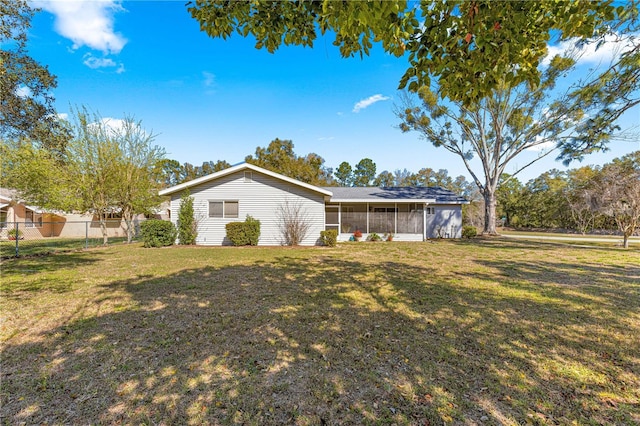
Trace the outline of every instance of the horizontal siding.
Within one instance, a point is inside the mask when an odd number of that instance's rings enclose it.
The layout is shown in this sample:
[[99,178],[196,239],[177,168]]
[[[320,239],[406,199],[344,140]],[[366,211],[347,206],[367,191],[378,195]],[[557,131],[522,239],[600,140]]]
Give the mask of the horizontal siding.
[[442,236],[449,238],[461,238],[462,222],[462,210],[460,205],[430,205],[431,207],[435,207],[435,213],[431,219],[427,219],[427,238],[438,238],[437,230],[440,226]]
[[[258,245],[282,245],[283,241],[279,227],[278,211],[287,202],[291,205],[300,205],[308,220],[312,224],[302,245],[316,245],[321,232],[324,228],[324,199],[323,195],[260,173],[253,171],[251,182],[244,182],[244,170],[191,188],[191,195],[194,199],[194,208],[198,222],[198,230],[197,245],[227,245],[225,225],[232,221],[244,221],[247,214],[261,221],[261,233]],[[226,201],[238,201],[239,214],[237,218],[208,218],[208,201]],[[173,194],[171,202],[171,214],[172,222],[176,223],[180,204],[180,194]]]

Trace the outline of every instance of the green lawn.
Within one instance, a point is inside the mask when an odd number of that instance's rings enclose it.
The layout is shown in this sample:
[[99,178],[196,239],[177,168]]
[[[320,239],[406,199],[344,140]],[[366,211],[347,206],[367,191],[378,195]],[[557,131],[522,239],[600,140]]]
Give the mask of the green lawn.
[[2,265],[0,312],[1,369],[0,416],[6,424],[52,424],[433,424],[639,424],[640,416],[640,250],[595,247],[575,248],[560,244],[493,239],[415,243],[351,243],[332,248],[181,248],[145,249],[138,245],[121,245],[100,249],[5,261]]
[[[66,251],[81,250],[87,247],[96,247],[102,245],[103,241],[102,237],[85,239],[86,238],[37,238],[29,239],[29,238],[18,240],[18,252],[19,256],[33,256]],[[4,240],[0,242],[0,258],[5,259],[16,255],[16,240]],[[116,244],[126,242],[126,237],[110,237],[107,244]]]

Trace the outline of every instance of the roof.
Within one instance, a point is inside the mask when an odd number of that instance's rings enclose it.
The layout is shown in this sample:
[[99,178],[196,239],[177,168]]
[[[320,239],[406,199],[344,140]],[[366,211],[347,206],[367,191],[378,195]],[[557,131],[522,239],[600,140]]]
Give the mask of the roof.
[[159,196],[168,195],[223,177],[235,173],[239,171],[248,170],[254,171],[288,183],[320,193],[328,196],[332,196],[332,190],[327,188],[323,188],[308,184],[300,181],[262,168],[245,162],[217,172],[159,191]]
[[451,191],[438,187],[417,187],[333,187],[324,189],[329,189],[334,193],[330,201],[335,202],[404,202],[408,201],[421,202],[433,204],[467,204],[468,202],[465,198],[457,195]]

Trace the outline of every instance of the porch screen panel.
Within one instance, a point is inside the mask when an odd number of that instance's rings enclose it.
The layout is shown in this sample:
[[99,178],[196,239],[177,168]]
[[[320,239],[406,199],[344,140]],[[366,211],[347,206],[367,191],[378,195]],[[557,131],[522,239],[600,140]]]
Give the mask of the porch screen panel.
[[363,232],[367,232],[367,216],[366,205],[343,205],[341,208],[341,233],[352,233],[357,229]]
[[399,205],[398,220],[398,233],[417,234],[422,234],[424,229],[423,216],[423,207],[421,203],[413,203],[409,204]]
[[372,206],[370,210],[369,221],[369,232],[382,233],[395,233],[395,207],[381,206]]

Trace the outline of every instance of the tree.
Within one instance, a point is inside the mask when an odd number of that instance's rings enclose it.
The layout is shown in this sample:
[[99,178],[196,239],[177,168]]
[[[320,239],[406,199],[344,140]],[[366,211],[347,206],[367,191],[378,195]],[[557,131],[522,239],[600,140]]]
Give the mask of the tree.
[[57,118],[53,104],[54,100],[51,92],[57,85],[55,76],[51,74],[46,66],[42,65],[28,55],[27,49],[28,33],[35,10],[31,8],[25,0],[0,0],[0,44],[2,48],[0,52],[0,117],[0,139],[29,139],[38,142],[47,149],[62,152],[70,136],[66,127]]
[[293,148],[295,144],[290,140],[281,140],[277,138],[265,148],[257,147],[254,156],[250,155],[245,158],[246,162],[312,185],[321,186],[328,186],[331,182],[331,170],[324,168],[324,159],[317,154],[311,153],[303,157],[295,155]]
[[[398,109],[397,114],[402,121],[400,128],[404,131],[416,131],[436,147],[443,147],[461,159],[484,197],[485,205],[484,234],[496,234],[496,190],[502,174],[508,165],[526,151],[537,148],[539,155],[531,161],[527,161],[513,172],[514,176],[540,159],[554,152],[560,152],[559,158],[573,159],[579,156],[578,150],[584,154],[604,147],[603,143],[612,137],[613,128],[601,128],[589,138],[584,132],[595,111],[590,103],[577,104],[573,102],[576,92],[581,92],[580,83],[573,84],[565,91],[558,91],[557,85],[576,68],[576,58],[556,55],[544,71],[540,83],[536,88],[524,83],[515,86],[507,79],[489,96],[472,105],[466,105],[461,102],[442,103],[437,100],[442,94],[436,84],[433,89],[424,87],[419,90],[420,106],[416,106],[414,100],[407,95],[404,100],[404,109]],[[479,160],[480,165],[476,170],[470,161],[475,158]]]
[[305,208],[301,202],[297,201],[292,201],[285,199],[278,207],[277,213],[278,223],[282,238],[282,244],[289,246],[297,246],[302,242],[310,230],[312,223]]
[[118,145],[120,152],[117,167],[118,174],[111,177],[118,183],[118,206],[125,222],[127,230],[127,242],[131,242],[133,235],[133,217],[138,214],[151,214],[153,207],[158,206],[161,202],[158,192],[160,188],[156,165],[163,159],[166,151],[153,143],[155,135],[144,130],[141,121],[137,121],[132,117],[126,117],[123,121],[122,127],[116,130],[111,130],[112,136]]
[[112,131],[101,119],[99,115],[89,113],[85,107],[75,112],[74,138],[70,143],[66,151],[67,159],[65,169],[60,171],[65,175],[66,180],[65,185],[68,190],[69,197],[66,203],[72,210],[94,213],[98,218],[103,236],[103,244],[108,244],[107,222],[109,214],[114,213],[119,203],[119,185],[114,176],[118,176],[120,172],[118,168],[121,157],[121,152],[117,142],[113,137]]
[[623,247],[628,249],[628,239],[640,226],[640,150],[632,153],[603,166],[599,175],[595,180],[595,184],[598,190],[598,205],[601,212],[613,218],[623,236]]
[[522,202],[524,206],[519,216],[522,226],[549,228],[569,227],[571,223],[571,219],[565,195],[567,185],[567,181],[565,173],[555,169],[552,169],[529,181],[523,189]]
[[310,2],[274,2],[265,0],[249,2],[220,2],[213,0],[199,0],[188,2],[188,11],[210,37],[228,38],[234,31],[245,37],[252,35],[256,40],[255,48],[265,48],[272,53],[282,45],[299,45],[312,47],[319,34],[335,34],[334,42],[343,57],[368,55],[374,42],[380,43],[384,51],[399,57],[407,55],[408,67],[400,81],[400,87],[415,91],[438,80],[442,96],[467,105],[487,97],[502,85],[505,78],[514,86],[526,82],[536,87],[542,77],[538,65],[547,52],[547,45],[553,33],[561,41],[576,37],[585,39],[600,35],[636,12],[635,2],[615,8],[610,0],[594,2],[573,1],[500,2],[472,0],[457,0],[438,2],[424,0],[415,6],[405,1],[361,2],[337,2],[329,0]]
[[594,183],[599,170],[589,166],[585,166],[577,169],[567,171],[567,185],[565,191],[565,195],[566,201],[569,207],[574,227],[583,234],[596,226],[596,221],[600,213],[597,210],[597,198],[596,189]]
[[351,166],[347,161],[343,161],[334,172],[335,177],[337,181],[340,186],[344,186],[348,187],[353,185],[353,171]]
[[[504,226],[510,226],[516,225],[520,222],[518,216],[521,212],[523,207],[523,186],[517,178],[505,173],[501,177],[496,192],[496,197],[498,213],[500,216],[504,218]],[[534,208],[537,206],[533,205],[528,207]]]
[[193,206],[194,200],[187,189],[183,194],[181,198],[178,215],[178,239],[180,245],[191,245],[195,244],[197,235],[197,223]]
[[376,174],[376,164],[372,160],[368,158],[364,158],[359,161],[354,170],[353,175],[353,186],[365,187],[370,185],[375,178]]
[[66,150],[63,166],[55,170],[65,179],[63,187],[68,198],[60,201],[58,208],[92,213],[98,217],[103,236],[103,245],[108,243],[107,223],[109,216],[116,213],[121,214],[127,225],[129,242],[131,237],[133,217],[137,214],[148,213],[159,204],[157,166],[164,155],[164,150],[152,144],[155,136],[142,128],[142,123],[131,117],[126,117],[121,126],[111,126],[109,121],[83,107],[74,111],[74,122],[71,127],[75,135]]
[[373,185],[377,187],[390,187],[395,186],[395,178],[394,174],[390,173],[391,172],[385,170],[379,174],[378,175],[374,180]]

